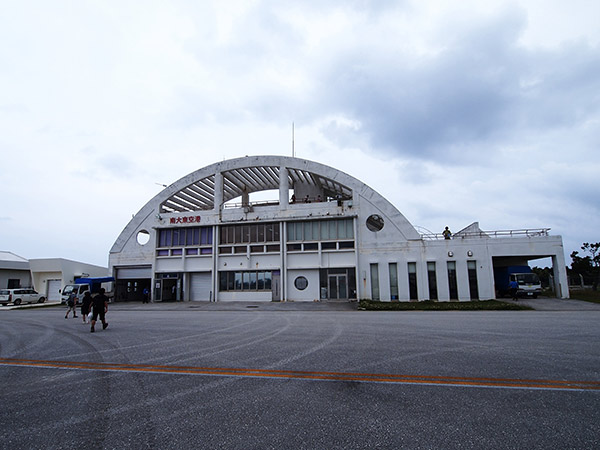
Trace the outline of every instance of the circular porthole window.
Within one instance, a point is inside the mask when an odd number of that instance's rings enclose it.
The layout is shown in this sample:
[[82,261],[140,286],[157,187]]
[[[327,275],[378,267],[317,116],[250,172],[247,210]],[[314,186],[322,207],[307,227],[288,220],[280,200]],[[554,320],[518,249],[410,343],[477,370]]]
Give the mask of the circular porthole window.
[[142,230],[137,233],[137,242],[141,245],[145,245],[149,242],[150,238],[150,236],[149,232],[145,230]]
[[373,232],[377,232],[383,229],[384,225],[384,221],[382,217],[378,215],[374,214],[369,216],[366,221],[366,225],[369,230]]
[[307,278],[303,276],[300,276],[296,278],[294,282],[295,287],[299,290],[303,290],[307,288],[308,284],[308,282]]

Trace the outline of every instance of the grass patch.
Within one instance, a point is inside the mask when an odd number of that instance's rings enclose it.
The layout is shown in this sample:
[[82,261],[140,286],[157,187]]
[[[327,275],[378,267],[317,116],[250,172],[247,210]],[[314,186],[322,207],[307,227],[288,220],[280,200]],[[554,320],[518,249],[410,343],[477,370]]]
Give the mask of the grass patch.
[[581,300],[596,303],[600,303],[600,291],[594,291],[590,289],[585,289],[581,290],[570,290],[570,298],[576,300]]
[[409,302],[385,302],[366,300],[360,300],[358,308],[363,310],[378,311],[450,311],[454,310],[459,311],[470,311],[513,310],[532,310],[532,308],[522,305],[493,300],[460,302],[435,302],[431,301]]

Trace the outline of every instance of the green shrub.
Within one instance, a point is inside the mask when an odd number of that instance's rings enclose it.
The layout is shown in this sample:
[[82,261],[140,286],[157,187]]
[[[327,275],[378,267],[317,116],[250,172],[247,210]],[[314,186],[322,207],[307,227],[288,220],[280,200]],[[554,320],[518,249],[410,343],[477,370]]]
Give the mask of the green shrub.
[[448,311],[452,310],[463,311],[490,310],[532,310],[532,308],[522,305],[494,300],[476,301],[448,302],[421,301],[419,302],[386,302],[367,300],[364,299],[359,302],[358,308],[363,310],[378,311]]

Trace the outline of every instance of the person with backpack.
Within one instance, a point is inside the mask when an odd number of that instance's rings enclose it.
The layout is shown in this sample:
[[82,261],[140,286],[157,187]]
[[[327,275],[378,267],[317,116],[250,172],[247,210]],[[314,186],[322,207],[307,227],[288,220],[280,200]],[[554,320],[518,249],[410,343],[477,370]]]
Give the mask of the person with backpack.
[[69,296],[67,302],[68,309],[66,315],[65,314],[65,319],[67,319],[70,312],[73,311],[73,318],[77,318],[76,311],[76,306],[77,298],[75,292],[72,292]]
[[83,320],[84,324],[88,322],[88,317],[87,317],[91,310],[92,299],[90,291],[86,291],[83,298],[81,306],[81,313]]

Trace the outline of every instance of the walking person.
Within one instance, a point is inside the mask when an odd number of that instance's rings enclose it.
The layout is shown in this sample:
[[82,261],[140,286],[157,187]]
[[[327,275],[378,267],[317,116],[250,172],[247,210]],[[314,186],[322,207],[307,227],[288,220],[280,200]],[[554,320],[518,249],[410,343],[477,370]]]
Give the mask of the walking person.
[[65,314],[65,319],[67,319],[70,312],[72,311],[73,313],[73,318],[77,318],[76,311],[76,307],[77,299],[76,295],[73,291],[69,296],[67,302],[68,309],[66,315]]
[[101,287],[100,292],[97,296],[93,298],[92,303],[92,309],[91,332],[95,332],[95,325],[99,315],[102,324],[103,329],[107,328],[108,324],[105,319],[105,315],[108,310],[108,298],[105,294],[105,289]]
[[88,323],[88,317],[87,317],[91,310],[91,307],[92,299],[90,291],[86,291],[83,298],[81,306],[81,313],[83,320],[84,323]]
[[512,296],[512,298],[514,301],[518,301],[518,282],[514,279],[512,279],[509,283],[509,289]]

